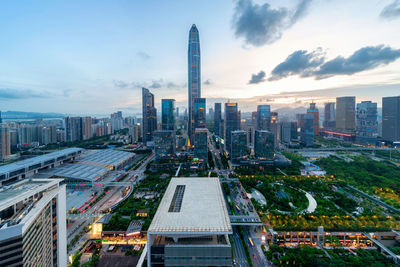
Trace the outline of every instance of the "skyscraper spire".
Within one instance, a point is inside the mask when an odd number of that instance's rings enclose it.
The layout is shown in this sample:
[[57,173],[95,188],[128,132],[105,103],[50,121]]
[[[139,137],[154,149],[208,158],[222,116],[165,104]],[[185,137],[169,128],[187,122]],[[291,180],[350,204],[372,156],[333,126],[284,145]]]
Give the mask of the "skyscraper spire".
[[199,33],[197,28],[195,24],[193,24],[189,32],[188,55],[188,108],[189,112],[188,125],[188,135],[189,139],[193,141],[194,127],[194,98],[201,98],[201,76],[200,53],[200,46]]

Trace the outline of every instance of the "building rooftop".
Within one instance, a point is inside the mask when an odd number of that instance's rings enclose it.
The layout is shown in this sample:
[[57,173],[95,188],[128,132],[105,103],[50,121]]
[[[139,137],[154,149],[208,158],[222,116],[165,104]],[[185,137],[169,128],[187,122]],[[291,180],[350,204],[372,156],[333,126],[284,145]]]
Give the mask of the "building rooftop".
[[232,232],[230,221],[227,211],[219,180],[218,178],[172,178],[152,222],[148,231],[154,234],[183,233],[193,232],[197,233],[220,234],[228,234]]
[[60,157],[67,156],[71,154],[83,151],[83,149],[79,148],[69,148],[61,150],[42,155],[23,160],[13,163],[1,166],[0,167],[0,174],[3,174],[24,168],[28,167],[51,160],[55,159],[55,160]]

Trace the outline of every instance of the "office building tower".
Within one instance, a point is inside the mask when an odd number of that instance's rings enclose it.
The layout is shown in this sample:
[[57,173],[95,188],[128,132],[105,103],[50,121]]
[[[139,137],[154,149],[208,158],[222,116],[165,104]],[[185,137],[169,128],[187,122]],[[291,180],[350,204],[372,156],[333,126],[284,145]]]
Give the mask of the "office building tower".
[[66,141],[69,142],[81,141],[83,138],[83,122],[81,117],[65,117],[65,129]]
[[265,130],[256,130],[255,133],[255,139],[254,152],[255,156],[257,159],[266,160],[273,160],[275,155],[275,138],[272,132]]
[[291,141],[292,134],[291,132],[292,128],[291,130],[292,125],[291,122],[280,122],[280,141],[283,143],[289,144]]
[[201,75],[200,46],[199,33],[197,28],[195,24],[193,24],[189,32],[188,55],[188,113],[188,133],[189,139],[193,139],[194,129],[196,128],[194,125],[194,99],[201,98]]
[[314,118],[313,114],[298,114],[301,115],[297,118],[299,118],[300,134],[300,141],[303,146],[310,147],[314,145]]
[[0,266],[67,266],[67,245],[66,222],[66,196],[65,185],[60,185],[61,179],[28,179],[12,184],[5,188],[0,193]]
[[142,88],[142,129],[143,143],[145,144],[148,142],[153,140],[153,132],[158,129],[157,128],[157,111],[154,105],[154,96],[148,89],[144,88]]
[[240,129],[240,115],[238,109],[238,104],[236,103],[225,103],[225,118],[224,122],[225,136],[225,147],[228,154],[231,150],[231,132]]
[[173,99],[162,99],[162,117],[161,115],[162,123],[162,130],[167,130],[174,131],[176,130],[176,126],[175,105],[175,100]]
[[85,140],[89,139],[93,137],[92,128],[92,118],[90,117],[84,117],[82,118],[83,122],[83,140]]
[[373,140],[377,138],[378,129],[377,112],[377,103],[369,101],[363,101],[357,104],[356,119],[356,137],[359,141],[366,142],[371,141],[376,142]]
[[160,266],[232,266],[232,249],[227,235],[232,234],[232,229],[220,183],[219,178],[208,178],[204,179],[194,178],[172,178],[169,184],[148,230],[147,235],[147,267]]
[[195,130],[194,143],[194,156],[205,163],[209,162],[208,161],[208,129],[204,128],[196,128]]
[[400,96],[393,97],[382,97],[382,135],[383,139],[389,141],[393,142],[400,141]]
[[195,98],[194,101],[194,106],[193,110],[194,114],[194,125],[195,129],[198,128],[205,128],[206,126],[206,99],[204,98]]
[[215,103],[214,106],[214,134],[217,136],[222,137],[223,135],[221,124],[222,124],[222,118],[221,103]]
[[242,159],[247,158],[247,157],[249,153],[247,143],[247,134],[245,131],[241,130],[236,130],[231,132],[231,145],[230,158],[234,161],[239,161]]
[[256,117],[257,123],[257,130],[270,130],[271,118],[271,114],[270,105],[258,105],[257,108],[257,113]]
[[214,109],[213,108],[209,108],[208,117],[208,118],[211,122],[214,118]]
[[296,121],[292,121],[291,124],[291,141],[295,142],[298,141],[298,125]]
[[175,131],[167,130],[158,130],[153,132],[154,147],[155,151],[156,158],[160,159],[161,158],[167,158],[174,157],[175,155],[176,140],[175,137]]
[[327,129],[332,129],[336,128],[336,116],[335,103],[333,102],[329,102],[327,103],[326,104],[325,102],[323,127]]
[[242,128],[246,133],[247,135],[247,142],[248,146],[254,146],[254,138],[255,128],[252,123],[247,123],[243,125]]
[[1,148],[0,160],[4,160],[5,159],[10,155],[11,155],[11,145],[10,132],[8,127],[0,124],[0,150]]
[[272,112],[270,113],[271,115],[270,130],[273,133],[274,137],[274,141],[275,147],[277,147],[279,142],[279,126],[278,113],[276,112]]
[[353,96],[349,96],[345,97],[337,97],[336,100],[336,128],[343,131],[350,132],[354,132],[355,130],[355,97]]
[[177,107],[176,110],[176,116],[175,114],[176,119],[180,120],[178,119],[181,117],[179,117],[180,115],[179,111],[179,107]]
[[314,136],[319,134],[319,111],[316,107],[316,104],[314,103],[310,103],[310,106],[308,110],[307,108],[307,114],[312,114],[314,119],[314,124],[313,128]]

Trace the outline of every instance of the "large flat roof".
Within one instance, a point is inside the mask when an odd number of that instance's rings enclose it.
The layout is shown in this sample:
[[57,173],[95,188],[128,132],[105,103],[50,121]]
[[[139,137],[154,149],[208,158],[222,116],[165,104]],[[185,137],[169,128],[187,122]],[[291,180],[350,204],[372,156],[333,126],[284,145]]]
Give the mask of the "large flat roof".
[[152,222],[148,231],[154,234],[199,233],[210,234],[214,233],[223,234],[232,232],[231,226],[219,180],[218,178],[172,178]]
[[57,159],[58,157],[67,156],[73,153],[76,153],[84,150],[80,148],[67,148],[62,150],[61,150],[42,155],[23,160],[19,161],[9,164],[1,166],[0,167],[0,174],[2,174],[10,172],[24,168],[31,166],[48,161],[49,160]]

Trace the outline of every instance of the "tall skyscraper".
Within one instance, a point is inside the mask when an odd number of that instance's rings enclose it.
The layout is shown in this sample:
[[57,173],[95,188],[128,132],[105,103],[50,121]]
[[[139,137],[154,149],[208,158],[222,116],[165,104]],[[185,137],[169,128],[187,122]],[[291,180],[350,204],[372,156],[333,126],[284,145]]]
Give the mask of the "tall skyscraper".
[[215,103],[214,106],[214,134],[218,136],[222,136],[223,135],[221,131],[222,129],[221,125],[222,121],[221,103]]
[[298,121],[300,128],[300,142],[305,146],[309,147],[314,145],[314,132],[313,134],[314,126],[314,118],[313,114],[298,114]]
[[271,112],[270,115],[271,113],[270,131],[273,133],[274,137],[274,144],[277,148],[279,140],[280,136],[279,129],[279,124],[278,113],[276,112]]
[[176,140],[175,135],[175,131],[171,130],[157,130],[153,132],[153,134],[154,146],[156,158],[160,159],[161,158],[168,158],[173,157],[175,156]]
[[373,139],[377,137],[378,130],[377,111],[377,103],[369,101],[364,101],[357,104],[356,123],[356,134],[357,138],[361,141],[369,141],[366,139]]
[[162,99],[162,130],[169,130],[174,131],[176,130],[176,126],[175,119],[176,118],[175,113],[175,100],[173,99]]
[[308,110],[307,108],[307,114],[312,114],[313,116],[313,120],[314,124],[313,128],[314,135],[318,135],[319,131],[319,111],[316,107],[316,104],[314,103],[310,103],[310,106]]
[[225,118],[224,123],[225,121],[225,128],[224,126],[225,132],[225,147],[228,152],[232,151],[231,150],[231,132],[240,129],[240,114],[238,110],[238,104],[236,103],[225,103]]
[[382,136],[384,140],[395,142],[393,141],[400,141],[400,96],[396,96],[394,97],[383,97],[382,100]]
[[257,130],[270,130],[271,116],[270,105],[258,105],[257,108],[257,113],[256,117],[257,123]]
[[355,132],[355,97],[353,96],[348,96],[346,97],[337,97],[336,100],[336,128],[340,130],[349,131]]
[[8,127],[1,125],[0,126],[0,148],[1,152],[0,156],[0,160],[4,160],[5,158],[11,154],[11,145],[10,132]]
[[158,129],[157,128],[157,111],[154,105],[154,95],[147,89],[146,88],[142,88],[142,122],[143,132],[142,130],[143,138],[143,143],[145,144],[149,141],[153,141],[153,132]]
[[206,99],[204,98],[195,98],[194,101],[194,107],[193,111],[194,115],[194,128],[205,128],[206,126]]
[[323,127],[327,129],[331,129],[336,127],[336,118],[335,103],[333,102],[329,102],[327,103],[326,104],[325,102]]
[[83,140],[85,140],[89,139],[93,137],[92,126],[92,118],[90,117],[84,117],[83,120],[83,125],[82,123],[83,129]]
[[193,140],[194,128],[194,98],[201,98],[201,79],[200,50],[200,46],[199,33],[197,28],[195,24],[193,24],[189,32],[188,57],[188,110],[189,114],[188,125],[188,135],[192,142]]

